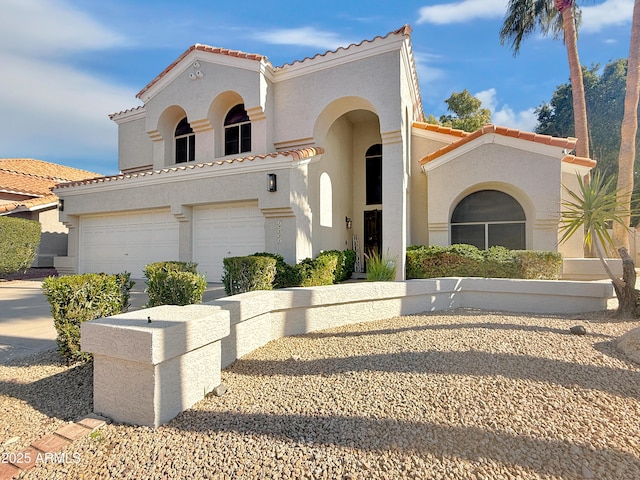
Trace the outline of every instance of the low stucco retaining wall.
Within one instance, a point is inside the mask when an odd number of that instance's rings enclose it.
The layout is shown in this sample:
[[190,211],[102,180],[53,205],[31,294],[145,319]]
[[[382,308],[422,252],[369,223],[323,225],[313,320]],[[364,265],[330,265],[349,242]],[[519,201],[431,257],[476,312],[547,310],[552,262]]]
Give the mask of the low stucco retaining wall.
[[82,349],[94,354],[94,411],[122,422],[155,426],[166,422],[201,399],[220,383],[220,370],[239,358],[275,339],[344,325],[425,312],[464,308],[530,313],[573,313],[604,310],[613,294],[612,285],[602,282],[587,282],[464,278],[445,278],[396,282],[367,282],[315,287],[249,292],[200,305],[157,307],[82,323]]

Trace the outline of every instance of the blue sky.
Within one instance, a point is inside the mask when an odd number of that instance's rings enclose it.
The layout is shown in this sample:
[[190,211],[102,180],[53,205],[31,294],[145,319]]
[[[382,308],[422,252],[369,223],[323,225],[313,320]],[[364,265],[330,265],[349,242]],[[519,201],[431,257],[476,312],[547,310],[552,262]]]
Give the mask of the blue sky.
[[[466,88],[492,110],[493,123],[528,130],[535,128],[534,109],[544,101],[549,101],[557,85],[568,82],[568,66],[562,41],[536,35],[526,40],[516,58],[508,46],[501,46],[498,33],[506,11],[507,0],[434,0],[391,2],[387,0],[302,2],[275,0],[225,2],[198,0],[108,0],[0,0],[0,157],[31,157],[106,174],[117,173],[117,125],[108,119],[108,114],[141,105],[134,95],[191,45],[199,43],[266,55],[275,67],[393,31],[408,23],[413,28],[412,39],[425,113],[438,116],[446,112],[445,98]],[[628,55],[633,0],[596,0],[583,2],[583,19],[578,46],[582,65],[602,64]]]

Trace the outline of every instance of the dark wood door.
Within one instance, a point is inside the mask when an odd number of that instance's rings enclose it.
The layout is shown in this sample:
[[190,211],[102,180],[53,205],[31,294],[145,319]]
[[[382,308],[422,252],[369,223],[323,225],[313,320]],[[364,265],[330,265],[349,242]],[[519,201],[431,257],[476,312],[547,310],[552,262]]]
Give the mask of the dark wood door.
[[372,253],[380,255],[382,247],[382,210],[371,210],[369,211],[364,211],[364,254],[369,255]]

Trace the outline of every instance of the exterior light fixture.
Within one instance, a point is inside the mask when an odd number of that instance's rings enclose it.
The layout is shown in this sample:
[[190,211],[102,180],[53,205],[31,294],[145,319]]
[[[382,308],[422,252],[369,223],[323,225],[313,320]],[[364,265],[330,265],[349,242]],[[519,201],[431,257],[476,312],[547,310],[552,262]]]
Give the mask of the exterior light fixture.
[[352,227],[352,222],[351,218],[347,217],[345,217],[346,224],[346,228],[349,229],[353,228]]
[[276,192],[277,190],[277,179],[276,174],[272,173],[271,174],[267,174],[267,191],[270,192]]
[[64,211],[64,200],[62,199],[60,199],[58,203],[58,210],[60,211]]

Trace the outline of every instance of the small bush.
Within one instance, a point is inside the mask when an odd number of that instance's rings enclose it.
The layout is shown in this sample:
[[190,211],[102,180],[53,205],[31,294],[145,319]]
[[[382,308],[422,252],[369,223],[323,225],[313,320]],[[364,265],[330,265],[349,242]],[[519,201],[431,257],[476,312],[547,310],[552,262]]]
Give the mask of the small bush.
[[302,279],[300,273],[300,269],[294,265],[290,265],[285,262],[283,257],[279,254],[264,252],[259,252],[252,255],[272,258],[276,260],[276,272],[273,284],[273,288],[287,288],[301,285]]
[[381,255],[376,252],[370,252],[366,257],[367,281],[391,281],[395,280],[397,268],[397,258],[390,257],[388,254]]
[[8,274],[26,270],[33,262],[37,252],[41,237],[41,230],[39,222],[30,220],[5,216],[0,216],[0,275]]
[[350,279],[352,275],[355,263],[356,256],[354,250],[346,250],[342,251],[336,250],[328,250],[320,253],[318,257],[334,255],[337,260],[334,275],[334,283],[339,283]]
[[224,272],[222,280],[227,295],[233,295],[250,291],[259,290],[271,290],[273,287],[273,282],[276,275],[276,258],[265,256],[246,256],[244,257],[228,257],[223,259]]
[[201,303],[207,286],[206,278],[197,272],[197,263],[187,262],[168,261],[153,263],[145,266],[144,275],[146,279],[147,291],[149,300],[146,306],[151,307],[162,305],[187,305]]
[[560,278],[562,271],[562,256],[559,252],[524,250],[519,251],[514,251],[515,258],[518,263],[521,276],[520,278],[531,279],[552,279],[556,280]]
[[325,255],[323,256],[319,256],[315,259],[305,259],[296,266],[300,271],[300,275],[302,279],[300,286],[306,287],[313,286],[332,285],[334,282],[336,266],[339,258],[335,255]]
[[135,283],[130,280],[130,274],[126,272],[118,275],[94,274],[71,275],[58,277],[49,277],[43,281],[43,291],[51,307],[51,311],[57,333],[58,350],[69,361],[90,360],[90,353],[82,352],[80,348],[80,326],[83,322],[122,313],[128,308],[129,291]]

